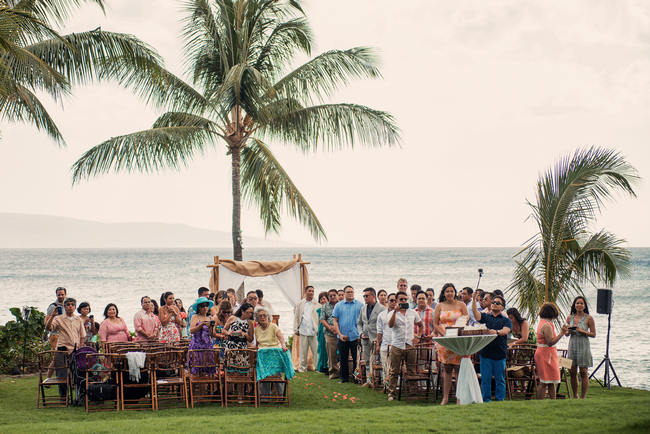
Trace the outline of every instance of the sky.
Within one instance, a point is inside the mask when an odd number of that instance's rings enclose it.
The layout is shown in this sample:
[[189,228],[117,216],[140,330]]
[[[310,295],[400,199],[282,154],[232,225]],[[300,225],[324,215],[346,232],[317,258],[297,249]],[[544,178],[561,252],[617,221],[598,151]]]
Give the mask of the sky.
[[[536,179],[559,158],[581,147],[596,145],[616,149],[636,168],[643,179],[634,187],[639,197],[620,196],[603,211],[594,228],[604,227],[627,240],[631,247],[650,246],[650,145],[650,3],[641,0],[537,1],[455,1],[311,0],[304,3],[317,42],[312,54],[358,46],[374,46],[381,58],[382,80],[354,81],[331,97],[333,102],[354,102],[393,113],[403,134],[400,147],[380,149],[362,148],[305,155],[286,143],[271,143],[273,151],[317,214],[329,237],[321,246],[519,246],[535,232],[526,200],[533,201]],[[42,95],[42,99],[64,135],[68,146],[61,148],[29,125],[0,122],[0,211],[65,216],[104,222],[148,222],[181,223],[203,228],[228,231],[231,225],[230,165],[223,146],[218,146],[179,171],[168,170],[154,175],[111,173],[72,187],[70,167],[84,151],[114,136],[149,128],[160,112],[111,82],[77,87],[61,106]],[[186,78],[181,37],[182,2],[167,0],[108,0],[105,16],[95,7],[85,5],[62,30],[62,34],[97,28],[134,34],[157,50],[171,71]],[[285,216],[280,239],[316,246],[305,229]],[[244,207],[242,229],[249,236],[264,235],[256,209]]]

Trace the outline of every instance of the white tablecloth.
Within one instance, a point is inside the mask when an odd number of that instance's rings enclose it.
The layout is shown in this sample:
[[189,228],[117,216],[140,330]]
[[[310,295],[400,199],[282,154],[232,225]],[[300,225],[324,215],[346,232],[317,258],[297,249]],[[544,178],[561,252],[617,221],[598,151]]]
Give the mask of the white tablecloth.
[[[472,403],[483,403],[482,398],[481,391],[477,376],[470,358],[463,358],[461,361],[456,386],[456,395],[458,402],[462,405]],[[434,337],[433,340],[459,355],[466,356],[473,354],[479,351],[496,338],[496,335],[476,335],[472,336],[442,337]]]

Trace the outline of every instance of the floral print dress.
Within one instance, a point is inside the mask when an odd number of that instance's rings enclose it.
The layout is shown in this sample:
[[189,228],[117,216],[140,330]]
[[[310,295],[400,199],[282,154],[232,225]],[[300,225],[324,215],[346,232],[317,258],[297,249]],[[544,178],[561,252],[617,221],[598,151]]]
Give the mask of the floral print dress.
[[167,343],[180,342],[181,336],[177,326],[175,322],[175,315],[172,314],[168,323],[160,328],[159,337],[159,341],[163,343]]
[[[441,345],[437,343],[436,344],[438,355],[438,359],[444,364],[459,365],[462,358],[462,356],[457,354]],[[449,311],[440,311],[440,324],[446,327],[454,326],[456,321],[462,314],[462,310],[453,310]]]

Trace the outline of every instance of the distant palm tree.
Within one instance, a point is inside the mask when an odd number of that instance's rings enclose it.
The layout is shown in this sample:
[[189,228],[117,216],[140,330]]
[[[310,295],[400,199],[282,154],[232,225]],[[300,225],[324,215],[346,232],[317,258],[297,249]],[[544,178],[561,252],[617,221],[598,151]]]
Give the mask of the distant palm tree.
[[191,87],[185,87],[162,68],[159,56],[149,47],[137,38],[131,35],[95,30],[67,35],[61,35],[53,28],[63,24],[82,3],[93,3],[104,9],[104,0],[0,0],[0,117],[12,122],[27,122],[44,131],[59,144],[66,144],[56,124],[35,93],[43,90],[56,101],[69,94],[74,83],[84,83],[100,79],[112,79],[159,104],[165,103],[174,95],[174,101],[183,101],[185,92],[193,93]]
[[303,152],[314,152],[320,147],[330,150],[351,146],[358,142],[372,146],[393,145],[399,141],[398,130],[389,114],[357,104],[330,104],[324,102],[338,87],[353,78],[380,77],[373,52],[367,48],[327,51],[291,71],[289,67],[298,52],[311,54],[312,34],[299,1],[257,0],[188,0],[184,34],[187,62],[194,85],[203,93],[181,111],[171,111],[160,116],[151,129],[109,139],[86,152],[73,166],[73,183],[113,170],[157,171],[164,167],[178,168],[222,139],[232,163],[232,231],[234,260],[242,260],[241,217],[241,196],[258,206],[266,232],[279,232],[281,212],[286,212],[307,227],[316,241],[325,238],[325,232],[314,212],[274,155],[265,140],[294,143]]
[[539,232],[527,241],[526,245],[516,256],[516,266],[513,278],[508,290],[513,295],[521,309],[536,318],[538,310],[544,302],[556,302],[561,309],[568,309],[575,295],[582,295],[582,285],[588,281],[609,286],[620,276],[628,276],[631,257],[630,252],[622,246],[623,240],[604,230],[593,233],[589,231],[589,225],[593,223],[605,200],[610,199],[615,191],[621,191],[636,197],[632,184],[639,179],[635,170],[617,151],[593,147],[578,151],[559,160],[555,167],[541,176],[537,183],[537,200],[535,204],[527,202],[532,209],[531,218],[536,222]]

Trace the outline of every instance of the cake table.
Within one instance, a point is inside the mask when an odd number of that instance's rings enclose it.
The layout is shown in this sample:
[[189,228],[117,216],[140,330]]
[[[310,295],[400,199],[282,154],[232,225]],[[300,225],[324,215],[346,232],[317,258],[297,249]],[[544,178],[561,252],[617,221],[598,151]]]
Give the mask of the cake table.
[[[461,405],[473,403],[483,403],[482,396],[477,376],[472,363],[469,357],[463,357],[460,364],[456,387],[456,398]],[[441,345],[457,354],[464,356],[469,356],[479,351],[493,341],[497,336],[495,333],[488,335],[477,335],[463,336],[441,337],[434,337],[433,340]]]

